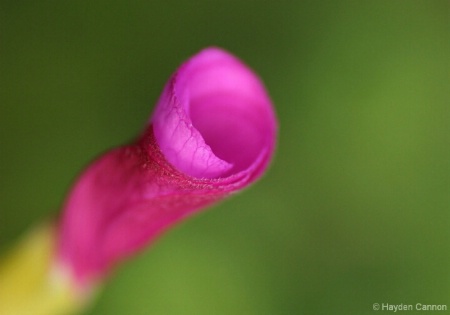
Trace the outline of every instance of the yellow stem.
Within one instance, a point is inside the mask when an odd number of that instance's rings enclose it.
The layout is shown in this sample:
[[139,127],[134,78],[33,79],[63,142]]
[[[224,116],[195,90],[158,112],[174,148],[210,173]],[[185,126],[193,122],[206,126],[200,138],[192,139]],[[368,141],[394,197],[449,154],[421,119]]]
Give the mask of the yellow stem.
[[50,224],[46,224],[32,231],[21,240],[4,259],[0,260],[0,315],[61,315],[74,314],[82,310],[91,298],[92,294],[81,294],[76,290],[75,283],[69,272],[57,264],[54,259],[56,236],[54,227]]

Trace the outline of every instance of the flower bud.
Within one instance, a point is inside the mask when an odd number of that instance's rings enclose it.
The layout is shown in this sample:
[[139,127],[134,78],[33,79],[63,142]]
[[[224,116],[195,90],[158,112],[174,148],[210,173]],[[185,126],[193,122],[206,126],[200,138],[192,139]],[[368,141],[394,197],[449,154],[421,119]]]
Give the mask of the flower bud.
[[260,79],[245,65],[235,57],[218,48],[207,48],[191,58],[178,69],[166,85],[158,102],[154,113],[143,133],[134,143],[111,150],[92,163],[77,180],[64,205],[64,212],[60,222],[58,256],[62,264],[69,267],[80,284],[104,277],[108,270],[119,261],[146,246],[170,226],[254,182],[265,171],[274,151],[277,124],[272,104]]

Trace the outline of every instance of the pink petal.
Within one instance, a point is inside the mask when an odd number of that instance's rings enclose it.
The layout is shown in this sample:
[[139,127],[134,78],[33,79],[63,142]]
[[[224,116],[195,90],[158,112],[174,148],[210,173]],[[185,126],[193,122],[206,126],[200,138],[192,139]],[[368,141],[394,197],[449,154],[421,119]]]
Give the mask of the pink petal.
[[274,149],[276,134],[276,121],[271,103],[260,80],[252,71],[233,56],[217,48],[207,48],[183,64],[168,82],[158,103],[150,125],[136,143],[110,151],[93,163],[79,179],[66,202],[60,230],[59,256],[62,262],[70,267],[81,283],[103,276],[115,263],[153,241],[161,232],[181,219],[245,187],[259,177],[266,168]]
[[161,149],[168,161],[181,171],[191,176],[211,178],[222,177],[248,168],[263,150],[272,147],[275,127],[275,121],[270,101],[262,84],[249,68],[229,54],[216,48],[210,48],[204,50],[183,65],[167,84],[152,120],[155,134]]

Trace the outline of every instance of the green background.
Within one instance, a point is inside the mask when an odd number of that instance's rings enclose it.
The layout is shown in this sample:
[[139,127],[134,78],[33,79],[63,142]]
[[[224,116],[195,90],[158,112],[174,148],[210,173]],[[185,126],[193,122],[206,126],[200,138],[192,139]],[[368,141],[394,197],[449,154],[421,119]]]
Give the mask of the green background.
[[137,135],[145,124],[166,80],[179,64],[204,47],[212,45],[222,46],[240,57],[261,75],[275,104],[280,126],[277,154],[268,174],[252,188],[172,229],[153,246],[119,268],[88,314],[141,315],[162,314],[374,314],[372,303],[450,304],[450,1],[118,1],[0,1],[0,248],[3,252],[21,234],[42,219],[56,214],[74,177],[91,159],[110,147],[125,143]]

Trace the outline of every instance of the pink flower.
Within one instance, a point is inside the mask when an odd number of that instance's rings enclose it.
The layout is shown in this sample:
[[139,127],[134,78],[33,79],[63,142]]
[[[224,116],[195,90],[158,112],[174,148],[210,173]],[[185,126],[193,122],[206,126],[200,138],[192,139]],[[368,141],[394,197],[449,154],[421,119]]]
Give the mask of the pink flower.
[[247,66],[230,54],[217,48],[207,48],[183,64],[171,78],[164,89],[152,118],[142,135],[132,144],[109,151],[90,165],[78,180],[65,203],[63,216],[61,220],[58,253],[60,262],[70,269],[80,284],[104,277],[107,272],[114,264],[150,243],[167,228],[184,218],[242,189],[260,177],[267,167],[274,150],[276,134],[276,120],[270,100],[260,80]]

